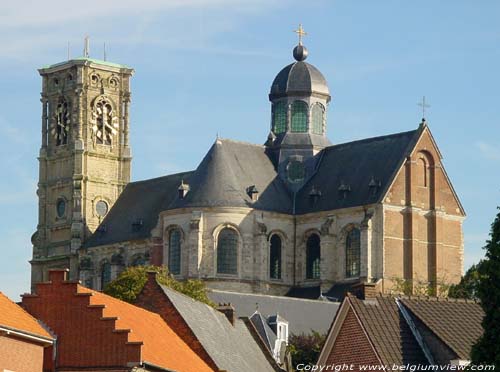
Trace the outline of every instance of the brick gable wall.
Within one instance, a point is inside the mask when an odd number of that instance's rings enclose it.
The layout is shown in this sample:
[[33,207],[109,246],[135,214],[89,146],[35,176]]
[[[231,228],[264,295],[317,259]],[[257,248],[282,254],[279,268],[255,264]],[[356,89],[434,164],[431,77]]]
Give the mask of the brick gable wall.
[[[57,362],[58,368],[87,367],[91,370],[103,368],[113,368],[119,371],[127,371],[131,369],[126,364],[141,362],[141,345],[136,343],[128,343],[128,331],[124,330],[116,331],[114,318],[103,318],[103,306],[90,306],[90,296],[86,294],[77,294],[77,284],[72,282],[64,282],[64,272],[57,273],[52,273],[52,282],[37,284],[37,295],[23,295],[23,307],[36,318],[40,319],[52,329],[57,336],[58,358]],[[55,274],[59,276],[55,281]]]
[[0,371],[7,370],[19,372],[25,372],[42,371],[44,347],[27,341],[11,337],[0,336]]
[[326,365],[349,364],[354,364],[354,371],[359,371],[359,365],[379,365],[378,359],[367,337],[357,319],[352,309],[350,308],[342,325],[333,347],[326,360]]
[[160,315],[175,333],[208,365],[215,370],[219,370],[215,363],[206,351],[191,329],[185,321],[172,303],[165,294],[155,279],[155,274],[150,273],[147,281],[143,289],[134,302],[135,305]]

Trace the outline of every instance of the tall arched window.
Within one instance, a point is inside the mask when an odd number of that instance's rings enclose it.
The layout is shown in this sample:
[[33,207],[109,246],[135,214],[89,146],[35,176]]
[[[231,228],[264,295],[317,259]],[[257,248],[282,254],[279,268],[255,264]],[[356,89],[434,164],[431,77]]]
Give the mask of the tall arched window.
[[238,234],[233,229],[229,228],[225,228],[220,231],[218,236],[217,247],[217,273],[222,274],[228,274],[237,275],[238,242]]
[[111,264],[107,261],[103,263],[101,269],[101,291],[102,289],[103,291],[107,284],[111,282]]
[[281,279],[281,253],[282,243],[281,238],[276,234],[272,234],[270,241],[270,279]]
[[361,251],[360,242],[360,230],[355,228],[351,230],[348,234],[346,238],[346,277],[356,277],[360,275],[360,249]]
[[169,233],[169,245],[168,264],[168,268],[170,273],[176,275],[180,275],[181,259],[181,233],[179,229],[172,229]]
[[286,132],[287,126],[287,106],[285,102],[278,102],[274,105],[273,118],[273,130],[275,134],[278,134]]
[[308,105],[302,101],[296,101],[292,103],[291,114],[291,132],[307,132]]
[[418,185],[423,187],[427,187],[428,185],[428,168],[427,163],[424,157],[420,157],[417,161],[417,166],[418,168],[417,173]]
[[313,105],[312,112],[312,133],[321,135],[323,134],[324,114],[324,109],[323,105],[317,103]]
[[306,248],[306,279],[320,279],[320,238],[317,234],[313,234],[307,239]]

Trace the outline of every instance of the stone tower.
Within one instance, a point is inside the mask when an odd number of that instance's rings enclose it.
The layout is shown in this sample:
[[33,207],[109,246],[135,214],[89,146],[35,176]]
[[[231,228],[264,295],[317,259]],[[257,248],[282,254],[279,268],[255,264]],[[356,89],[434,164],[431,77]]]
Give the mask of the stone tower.
[[38,69],[42,79],[41,101],[42,105],[42,138],[39,159],[39,180],[37,193],[39,198],[39,216],[37,229],[32,238],[33,250],[31,283],[47,280],[47,270],[53,268],[70,268],[70,279],[78,279],[78,251],[87,237],[94,231],[130,180],[131,154],[129,144],[130,79],[134,71],[126,66],[90,58],[86,56]]

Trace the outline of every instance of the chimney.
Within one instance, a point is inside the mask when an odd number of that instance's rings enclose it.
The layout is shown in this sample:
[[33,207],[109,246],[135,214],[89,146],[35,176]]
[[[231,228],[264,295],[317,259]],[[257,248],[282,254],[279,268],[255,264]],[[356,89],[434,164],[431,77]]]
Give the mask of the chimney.
[[68,280],[68,277],[69,269],[50,269],[49,272],[49,281],[53,283],[60,283]]
[[221,304],[219,303],[217,310],[224,314],[231,324],[234,326],[236,318],[235,310],[233,306],[229,303],[223,303]]

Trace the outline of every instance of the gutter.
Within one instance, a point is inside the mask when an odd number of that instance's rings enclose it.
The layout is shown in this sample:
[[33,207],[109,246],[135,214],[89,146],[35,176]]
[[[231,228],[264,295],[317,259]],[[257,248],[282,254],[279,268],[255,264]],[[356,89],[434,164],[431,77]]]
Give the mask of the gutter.
[[34,341],[51,345],[54,343],[54,340],[38,336],[32,335],[28,333],[23,332],[0,326],[0,332],[2,332],[8,335],[14,335],[19,337],[28,339]]
[[143,367],[149,367],[159,371],[170,372],[179,372],[174,370],[159,366],[145,361],[143,361],[142,364]]

